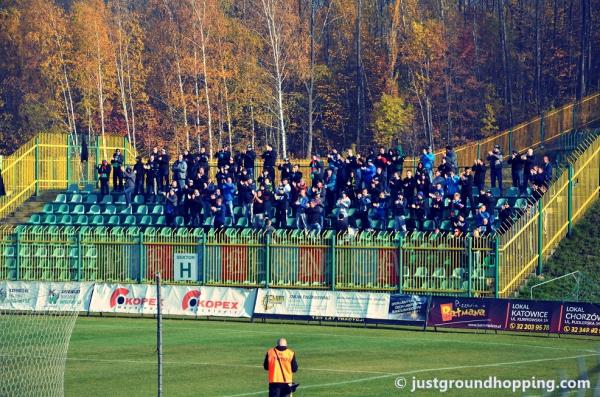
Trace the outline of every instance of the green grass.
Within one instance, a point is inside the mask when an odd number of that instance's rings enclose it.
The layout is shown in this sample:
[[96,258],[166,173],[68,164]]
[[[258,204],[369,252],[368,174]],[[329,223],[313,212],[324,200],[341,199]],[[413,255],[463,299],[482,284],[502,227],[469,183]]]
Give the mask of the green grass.
[[583,274],[578,292],[574,277],[566,278],[534,288],[534,299],[557,300],[574,300],[600,302],[600,201],[598,201],[588,209],[583,219],[574,225],[573,234],[569,237],[563,239],[550,259],[544,263],[542,276],[531,276],[527,283],[521,289],[521,295],[530,298],[530,287],[536,284],[559,277],[574,271],[579,271]]
[[[287,337],[291,348],[296,351],[300,369],[295,378],[301,385],[295,396],[363,396],[438,395],[432,391],[412,393],[394,388],[394,378],[403,375],[410,381],[414,375],[418,379],[483,379],[490,376],[506,379],[521,379],[536,378],[559,379],[561,373],[575,379],[577,375],[577,357],[581,355],[588,369],[597,364],[599,339],[548,337],[544,335],[520,335],[485,333],[425,332],[394,329],[322,326],[297,324],[251,323],[216,321],[164,320],[164,396],[219,396],[244,395],[265,396],[267,374],[261,367],[265,352],[281,336]],[[155,321],[148,319],[80,317],[77,321],[70,343],[65,380],[65,396],[151,396],[156,394]],[[476,390],[454,391],[443,393],[448,396],[505,396],[513,394],[505,390],[489,391]],[[596,384],[597,374],[592,379],[592,387]],[[539,391],[529,395],[543,395]]]

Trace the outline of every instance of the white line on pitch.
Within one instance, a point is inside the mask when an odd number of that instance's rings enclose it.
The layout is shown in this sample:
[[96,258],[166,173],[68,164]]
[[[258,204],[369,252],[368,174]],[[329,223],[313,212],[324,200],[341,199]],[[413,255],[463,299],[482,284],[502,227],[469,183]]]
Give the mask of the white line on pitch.
[[[235,367],[250,368],[258,368],[262,369],[264,367],[256,365],[234,364],[223,363],[203,362],[172,361],[171,361],[163,361],[163,364],[174,365],[187,365],[210,366]],[[68,356],[67,361],[85,361],[96,362],[117,363],[138,364],[157,365],[156,361],[131,360],[113,359],[78,358],[69,357]],[[346,373],[382,374],[388,376],[392,375],[394,374],[389,372],[354,370],[331,369],[321,368],[303,368],[303,370],[310,371]]]
[[[428,372],[445,371],[486,367],[493,367],[526,364],[553,361],[557,361],[596,356],[600,354],[591,354],[587,355],[583,355],[566,357],[528,360],[508,362],[474,365],[447,367],[424,369],[415,370],[394,374],[390,374],[338,382],[302,386],[302,390],[306,389],[326,387],[346,385],[346,384],[359,383],[379,379],[389,378],[394,376],[411,375]],[[223,396],[226,397],[239,397],[256,395],[266,393],[263,389],[262,391]]]
[[[340,334],[311,332],[310,334],[316,336],[356,338],[369,339],[392,339],[397,342],[400,341],[413,341],[422,342],[425,344],[432,342],[449,343],[474,344],[482,344],[488,346],[506,346],[515,347],[516,343],[503,343],[487,341],[478,341],[454,339],[438,339],[410,338],[395,336],[377,336]],[[279,336],[282,332],[277,331],[246,330],[231,328],[218,328],[208,327],[204,328],[182,327],[178,327],[174,329],[184,330],[192,330],[196,331],[203,330],[211,330],[228,332],[233,333],[249,333],[271,335]],[[596,352],[595,350],[580,348],[566,348],[550,346],[533,345],[525,344],[517,344],[518,347],[552,350],[569,351]],[[131,327],[119,325],[113,327],[132,329],[147,329],[152,332],[156,331],[145,327]],[[306,336],[306,333],[296,332],[284,332],[287,335],[297,335]],[[95,328],[100,326],[109,327],[113,325],[104,324],[89,324]],[[406,332],[416,332],[408,330]]]

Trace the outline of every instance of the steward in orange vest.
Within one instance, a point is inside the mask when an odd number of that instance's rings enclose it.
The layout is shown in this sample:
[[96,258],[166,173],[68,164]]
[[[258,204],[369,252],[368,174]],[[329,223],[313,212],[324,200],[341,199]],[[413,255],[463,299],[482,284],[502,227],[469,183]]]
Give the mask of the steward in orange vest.
[[288,388],[287,386],[293,382],[293,373],[297,372],[298,366],[296,360],[295,353],[287,347],[287,342],[285,338],[280,338],[277,342],[277,346],[269,350],[265,357],[263,367],[268,372],[269,390],[269,397],[284,397],[291,396],[287,392]]

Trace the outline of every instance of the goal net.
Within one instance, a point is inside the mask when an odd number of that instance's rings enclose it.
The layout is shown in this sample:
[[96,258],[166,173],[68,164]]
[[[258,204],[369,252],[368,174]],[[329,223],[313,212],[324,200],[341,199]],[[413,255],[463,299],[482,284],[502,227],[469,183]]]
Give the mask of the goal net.
[[60,310],[26,311],[11,311],[0,308],[0,396],[5,397],[28,396],[64,396],[64,379],[65,365],[70,338],[78,313],[75,305],[72,311],[64,307]]

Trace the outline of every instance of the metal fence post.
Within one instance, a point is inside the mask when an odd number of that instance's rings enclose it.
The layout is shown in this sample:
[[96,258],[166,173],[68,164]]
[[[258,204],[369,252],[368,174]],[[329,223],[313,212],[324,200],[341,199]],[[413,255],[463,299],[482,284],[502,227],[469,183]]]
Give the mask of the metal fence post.
[[66,186],[68,189],[71,179],[71,170],[70,157],[71,149],[69,135],[66,135],[67,144],[66,151],[66,180],[67,178]]
[[143,233],[140,233],[137,242],[139,254],[139,267],[138,272],[139,276],[138,276],[140,284],[144,279],[145,277],[145,255],[146,257],[144,250],[144,237]]
[[513,149],[513,128],[512,125],[509,129],[508,136],[508,153],[512,153]]
[[200,279],[201,284],[205,286],[206,280],[206,263],[207,247],[206,242],[207,242],[206,238],[206,234],[203,232],[200,239],[199,244],[201,244],[201,268],[202,272]]
[[537,204],[538,208],[538,248],[537,271],[538,275],[542,273],[543,267],[542,255],[543,251],[543,204],[541,199],[539,199]]
[[544,112],[541,113],[540,130],[540,143],[542,148],[544,147],[545,137],[545,117]]
[[500,237],[497,233],[494,239],[495,270],[494,291],[494,295],[497,299],[499,297],[499,293],[500,271]]
[[[96,154],[94,168],[96,168],[100,165],[102,161],[101,159],[100,142],[100,137],[97,136],[95,139],[96,147]],[[95,169],[94,174],[94,179],[97,184],[99,177],[99,176]]]
[[39,135],[36,135],[35,142],[35,152],[34,150],[35,156],[35,196],[37,197],[39,194],[39,142]]
[[21,232],[19,231],[15,233],[15,253],[16,257],[15,264],[15,279],[17,282],[20,278],[20,267],[21,263],[20,252],[20,238]]
[[265,288],[269,288],[270,282],[271,260],[270,255],[271,235],[267,233],[265,241],[265,257],[264,255],[265,261]]
[[126,156],[128,139],[127,136],[124,136],[123,139],[123,152],[122,150],[123,156],[123,165],[125,166],[127,163],[127,158]]
[[332,291],[336,291],[336,237],[337,237],[334,233],[331,240],[332,247],[331,245],[331,287]]
[[468,278],[467,283],[468,287],[467,292],[468,296],[472,296],[473,295],[472,290],[472,283],[473,261],[472,242],[472,238],[473,237],[469,236],[466,239],[466,244],[467,266],[467,270]]
[[81,228],[76,235],[77,255],[77,281],[82,281],[82,252],[81,235],[82,233]]
[[158,397],[162,397],[163,387],[163,367],[162,362],[163,358],[162,341],[162,312],[161,281],[161,275],[159,271],[156,275],[156,284],[157,306],[157,393]]
[[567,203],[568,225],[568,236],[572,236],[573,223],[572,225],[573,219],[573,207],[572,209],[573,201],[573,178],[574,172],[573,165],[569,163],[568,168],[568,184]]
[[402,293],[403,291],[403,245],[404,237],[400,236],[398,242],[399,240],[398,247],[398,293]]
[[572,120],[572,130],[575,131],[577,130],[577,106],[578,102],[576,100],[573,105]]
[[477,159],[481,159],[480,158],[481,152],[480,154],[481,148],[481,144],[478,140],[477,145]]

